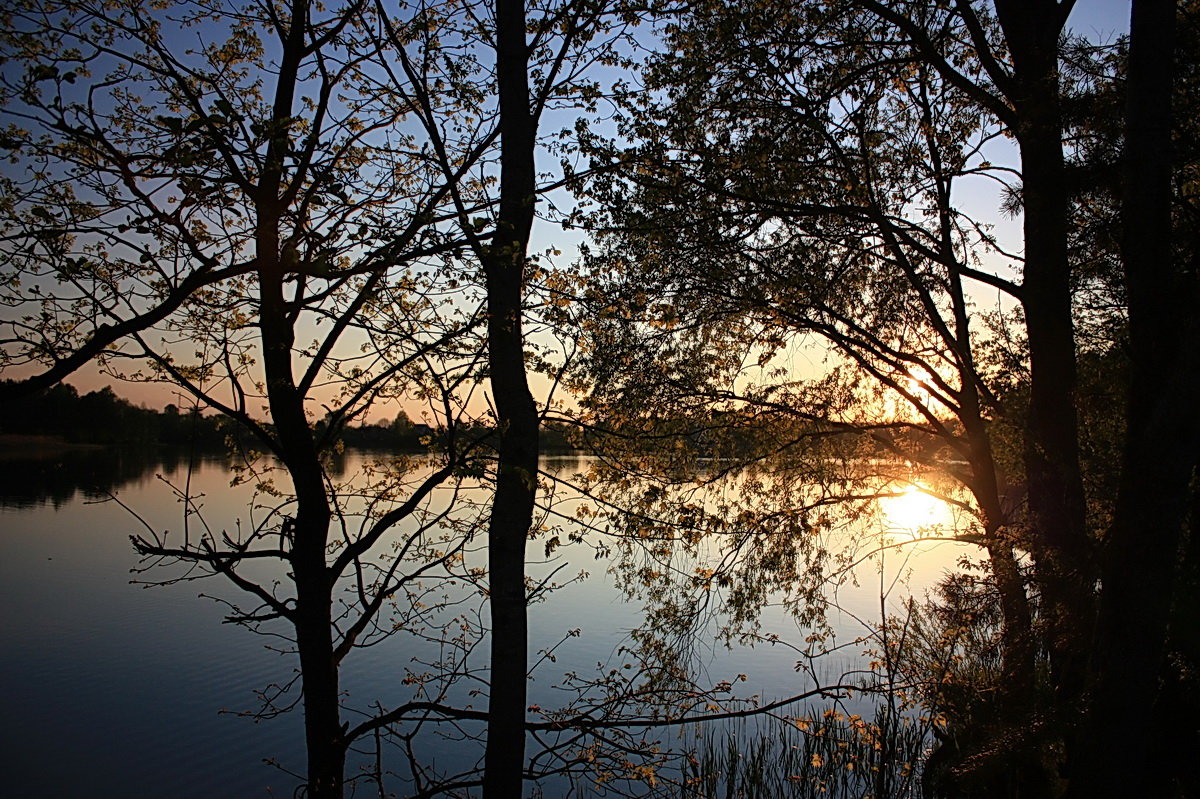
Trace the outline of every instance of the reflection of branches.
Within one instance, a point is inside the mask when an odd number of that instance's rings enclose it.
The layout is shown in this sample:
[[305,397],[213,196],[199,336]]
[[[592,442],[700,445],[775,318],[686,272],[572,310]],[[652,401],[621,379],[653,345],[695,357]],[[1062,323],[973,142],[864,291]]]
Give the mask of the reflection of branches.
[[[342,634],[333,656],[339,662],[357,643],[364,631],[373,624],[386,600],[409,583],[455,564],[472,537],[469,533],[462,535],[448,550],[433,558],[410,562],[431,531],[444,529],[454,505],[434,514],[398,540],[390,564],[383,568],[363,558],[382,538],[419,511],[434,489],[449,481],[462,462],[451,457],[447,464],[424,477],[401,505],[372,518],[369,511],[358,537],[348,538],[329,569],[330,581],[335,581],[349,568],[355,573],[354,587],[360,614]],[[205,520],[205,533],[197,542],[171,546],[167,536],[154,530],[147,521],[114,495],[112,499],[137,518],[147,533],[130,537],[138,554],[154,561],[139,572],[176,562],[207,571],[187,579],[212,574],[223,576],[239,588],[260,600],[270,613],[235,611],[227,620],[245,624],[258,623],[280,617],[296,622],[295,599],[278,597],[272,590],[238,573],[239,564],[267,558],[285,562],[291,559],[293,518],[275,509],[246,535],[238,538],[224,532],[215,535]],[[185,504],[185,514],[204,516],[189,498],[174,489]],[[280,547],[261,546],[276,537]],[[377,575],[368,579],[365,569],[379,570]],[[273,517],[280,520],[274,530],[269,523]],[[166,585],[180,578],[168,578],[158,582]]]

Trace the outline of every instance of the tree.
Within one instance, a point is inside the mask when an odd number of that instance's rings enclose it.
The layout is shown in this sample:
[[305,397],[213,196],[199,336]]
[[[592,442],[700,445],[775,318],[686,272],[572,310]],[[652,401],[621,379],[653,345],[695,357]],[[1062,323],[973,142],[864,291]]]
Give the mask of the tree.
[[[44,364],[15,388],[25,392],[59,379],[94,357],[115,376],[172,382],[239,424],[281,465],[290,485],[276,483],[271,464],[251,462],[248,475],[280,501],[254,529],[188,534],[193,500],[187,496],[181,542],[148,529],[133,545],[152,562],[180,562],[226,578],[252,598],[253,608],[232,607],[229,619],[253,628],[283,622],[299,656],[308,755],[309,795],[341,796],[345,754],[354,737],[341,720],[338,666],[355,647],[378,633],[377,620],[389,597],[422,574],[450,573],[467,539],[453,524],[443,549],[426,548],[427,532],[443,522],[423,505],[433,488],[453,479],[472,453],[454,437],[462,412],[453,398],[473,374],[479,316],[457,286],[454,267],[424,271],[461,244],[439,226],[452,190],[402,125],[408,111],[376,74],[385,49],[372,35],[369,8],[357,1],[331,10],[297,0],[284,7],[253,3],[235,14],[201,3],[185,5],[34,3],[10,8],[3,40],[6,56],[24,67],[5,74],[6,147],[29,171],[4,183],[3,224],[8,247],[6,302],[25,314],[7,321],[6,364]],[[436,470],[409,486],[403,473],[389,475],[408,495],[352,511],[324,467],[341,427],[380,399],[409,393],[434,396],[445,414],[448,448]],[[282,588],[245,576],[246,566],[271,559],[286,567],[290,583]],[[371,551],[402,523],[409,525],[399,556],[375,561]],[[322,431],[309,424],[309,406],[318,398],[331,405]],[[486,154],[486,146],[463,155],[455,180]],[[181,30],[195,30],[195,44],[181,46],[173,38]],[[403,21],[416,29],[426,24],[419,13]]]
[[[529,252],[537,205],[566,181],[537,171],[543,119],[557,107],[590,114],[601,94],[589,66],[628,66],[626,32],[648,9],[587,2],[385,5],[252,2],[245,7],[63,1],[20,4],[5,12],[0,52],[16,66],[0,76],[7,127],[0,142],[25,172],[0,182],[0,229],[7,255],[0,295],[10,309],[0,363],[25,375],[0,393],[28,396],[94,361],[116,377],[169,382],[240,425],[282,468],[248,453],[245,475],[276,499],[252,530],[193,532],[195,504],[184,490],[183,542],[149,531],[134,540],[142,555],[223,576],[253,599],[229,616],[245,626],[288,630],[300,660],[311,796],[341,795],[347,752],[356,741],[426,723],[487,724],[483,770],[416,787],[427,794],[482,786],[486,796],[517,796],[527,778],[572,769],[599,750],[580,742],[611,735],[613,749],[639,750],[635,730],[742,713],[691,714],[713,694],[692,686],[661,639],[646,638],[636,683],[617,677],[580,685],[577,702],[539,721],[528,718],[527,545],[539,496],[539,408],[530,389],[532,320],[582,318],[592,385],[581,426],[619,442],[604,499],[649,560],[633,576],[669,611],[659,619],[662,635],[693,631],[712,583],[727,587],[732,625],[747,623],[773,590],[788,590],[805,619],[815,620],[831,557],[819,534],[908,483],[957,504],[974,519],[964,534],[987,554],[1005,676],[966,752],[976,768],[1006,761],[1009,783],[980,783],[982,790],[1051,794],[1059,766],[1075,790],[1115,784],[1117,722],[1155,701],[1195,458],[1193,326],[1181,303],[1195,295],[1194,275],[1171,248],[1169,115],[1171,14],[1138,3],[1129,60],[1120,277],[1101,266],[1093,278],[1116,312],[1080,306],[1074,293],[1094,257],[1077,249],[1104,232],[1084,211],[1063,140],[1109,91],[1116,58],[1062,41],[1071,2],[981,4],[854,0],[820,6],[688,4],[662,30],[667,45],[645,72],[650,92],[626,96],[625,148],[593,141],[592,190],[606,208],[588,223],[605,228],[588,305],[567,308],[574,276],[545,273]],[[492,621],[487,713],[432,698],[377,710],[354,728],[344,723],[338,668],[352,650],[379,635],[388,599],[422,577],[479,579],[459,566],[477,519],[432,510],[430,493],[482,474],[489,479],[487,599]],[[1079,353],[1078,320],[1119,332],[1127,312],[1132,367],[1120,488],[1098,562],[1102,514],[1087,506],[1079,363],[1105,370],[1106,348]],[[397,399],[429,403],[439,461],[427,474],[389,468],[366,490],[341,486],[327,466],[341,431],[375,404]],[[955,208],[955,186],[983,178],[998,180],[1024,221],[1024,256],[1013,256],[982,222]],[[730,570],[678,575],[669,565],[674,540],[695,547],[718,533],[729,538]],[[778,365],[789,349],[815,337],[826,350],[821,373],[803,378]],[[972,304],[980,286],[1002,293],[1021,321],[999,314],[981,331]],[[690,486],[696,470],[741,492],[712,506]],[[1006,135],[1019,147],[1020,172],[990,163],[984,151]],[[491,419],[473,420],[469,397],[485,377],[491,388]],[[248,566],[273,560],[285,568],[281,586],[250,579]],[[631,701],[652,696],[668,709],[652,719],[630,713]],[[526,733],[564,735],[527,759]],[[914,464],[956,482],[949,491],[924,483]],[[446,685],[477,672],[457,663],[440,675]],[[1051,763],[1040,744],[1062,741],[1066,760]],[[1096,215],[1111,218],[1118,202],[1109,196]],[[1098,583],[1100,635],[1091,649]],[[110,412],[113,396],[83,398]],[[887,623],[879,631],[891,664]]]
[[[479,194],[453,193],[460,229],[479,265],[486,294],[487,357],[496,431],[495,485],[488,529],[488,594],[491,613],[488,724],[482,785],[485,796],[505,797],[521,795],[524,777],[528,644],[525,548],[531,529],[538,479],[540,415],[528,384],[524,319],[532,274],[529,245],[538,194],[548,189],[540,184],[535,162],[540,119],[562,99],[585,106],[595,100],[595,89],[580,76],[589,63],[611,61],[621,34],[619,17],[615,36],[605,38],[616,14],[599,2],[553,2],[528,8],[523,0],[498,0],[491,21],[479,20],[469,8],[460,28],[448,27],[444,34],[491,48],[485,79],[452,77],[451,87],[469,97],[478,94],[481,81],[490,90],[482,96],[495,101],[495,111],[479,107],[478,117],[495,119],[490,135],[499,138],[499,177],[495,195],[488,194],[482,180]],[[417,85],[414,100],[425,112],[421,119],[433,141],[445,176],[449,181],[457,165],[448,157],[440,120],[430,113],[430,100],[438,89],[426,81]],[[488,236],[470,215],[472,208],[484,208],[492,215]],[[402,60],[403,71],[411,80],[419,67]]]
[[394,419],[387,423],[388,428],[397,435],[402,436],[406,436],[413,430],[413,424],[407,413],[403,410],[400,410]]
[[[601,260],[614,264],[625,303],[591,324],[606,356],[592,361],[599,396],[628,405],[671,396],[691,424],[708,429],[751,416],[793,417],[805,425],[777,432],[767,450],[778,452],[820,436],[844,434],[875,440],[874,449],[947,471],[969,489],[1004,611],[1007,703],[992,750],[1023,792],[1048,794],[1058,765],[1078,784],[1093,785],[1078,764],[1089,657],[1115,664],[1132,616],[1108,627],[1107,655],[1090,652],[1098,576],[1107,588],[1134,535],[1109,533],[1105,546],[1120,552],[1101,573],[1092,554],[1102,530],[1089,528],[1081,459],[1074,297],[1082,273],[1070,250],[1078,187],[1069,172],[1063,137],[1080,121],[1063,112],[1069,99],[1079,109],[1097,98],[1063,82],[1062,45],[1070,3],[996,4],[995,12],[968,2],[938,5],[865,1],[808,9],[769,5],[748,10],[699,5],[669,29],[669,51],[648,70],[652,93],[621,133],[636,147],[619,155],[599,149],[600,160],[628,167],[599,191],[610,209],[598,224],[615,232]],[[1023,212],[1024,250],[1018,279],[969,262],[977,254],[1005,255],[998,242],[952,207],[952,182],[975,174],[1003,175],[979,150],[998,133],[1015,139],[1021,159],[1020,182],[1011,185],[1011,208]],[[759,364],[809,330],[848,360],[850,369],[804,383],[783,372],[775,386],[754,385],[744,364],[766,350]],[[997,288],[1020,304],[1023,324],[983,336],[970,332],[970,299],[964,281]],[[1125,476],[1171,468],[1170,508],[1181,508],[1192,463],[1186,457],[1150,468],[1149,440],[1163,441],[1161,428],[1146,438],[1134,431],[1125,445],[1146,447],[1122,465]],[[915,413],[903,436],[881,433],[878,414],[854,417],[865,385],[875,385]],[[1022,476],[1028,491],[1029,519],[1019,516],[994,461],[1008,424],[1024,437],[1023,455],[1006,476]],[[1153,567],[1147,563],[1139,578],[1169,587],[1182,517],[1171,509]],[[1157,93],[1141,94],[1125,125],[1129,133],[1153,118],[1161,155],[1167,75],[1159,62]],[[637,375],[613,366],[638,346],[650,346],[671,365]],[[1190,296],[1191,287],[1159,249],[1162,279],[1148,282],[1174,297]],[[1031,737],[1045,734],[1066,739],[1067,761],[1047,766]],[[1119,588],[1107,595],[1128,615],[1137,606],[1164,624],[1166,599],[1151,608]],[[1129,169],[1155,174],[1162,192],[1161,162],[1136,147],[1124,153]],[[1005,390],[983,344],[1017,367],[1017,391]],[[1168,411],[1132,403],[1131,420],[1167,419],[1189,432],[1190,424]],[[1049,656],[1053,700],[1038,696],[1036,659],[1043,648]],[[1156,379],[1180,374],[1168,351],[1146,361]],[[1024,550],[1033,557],[1031,605],[1015,555]],[[1154,675],[1157,667],[1125,654],[1122,667]],[[1013,334],[1027,338],[1027,355],[1000,347]],[[1108,752],[1106,768],[1142,773]],[[1151,500],[1144,494],[1123,507],[1133,517]],[[1144,312],[1162,322],[1165,307],[1147,299]],[[1161,54],[1165,35],[1134,31],[1150,42]],[[1147,651],[1160,652],[1163,639],[1149,630]],[[1170,328],[1166,341],[1188,340],[1189,330]],[[1102,740],[1115,747],[1121,741],[1111,726]],[[1170,234],[1156,216],[1160,249]],[[1162,209],[1161,193],[1139,207]],[[933,438],[944,450],[910,446]],[[1137,262],[1125,244],[1126,271]],[[1024,766],[1011,747],[1025,749]],[[1096,695],[1113,695],[1114,681]],[[1102,713],[1115,726],[1120,714]]]
[[[479,472],[488,435],[460,436],[483,352],[477,332],[487,330],[499,445],[490,551],[494,649],[484,790],[510,796],[524,778],[526,644],[524,552],[537,484],[537,411],[527,386],[522,326],[533,268],[527,252],[537,186],[533,163],[538,118],[558,106],[595,103],[594,89],[579,77],[591,61],[612,58],[604,5],[572,2],[539,7],[527,29],[524,4],[505,3],[490,20],[475,5],[437,4],[395,8],[354,2],[332,9],[298,0],[287,5],[252,4],[234,13],[202,2],[179,8],[150,5],[31,4],[14,12],[5,45],[28,69],[7,85],[11,114],[42,130],[8,130],[14,158],[48,163],[48,170],[7,184],[7,234],[19,253],[12,271],[53,290],[9,284],[11,305],[34,310],[10,323],[9,363],[46,366],[13,390],[27,392],[60,379],[93,358],[117,376],[171,381],[245,427],[286,472],[291,488],[270,480],[271,467],[252,461],[245,474],[281,500],[262,525],[245,534],[209,533],[175,543],[149,530],[134,543],[149,560],[189,563],[229,579],[260,603],[249,611],[234,607],[230,619],[255,627],[281,620],[292,625],[301,666],[311,796],[340,795],[347,749],[357,740],[410,720],[479,720],[475,712],[434,702],[412,701],[349,728],[341,721],[337,672],[344,656],[373,635],[388,598],[421,576],[453,574],[473,526],[424,509],[433,488]],[[430,399],[440,414],[441,463],[402,498],[386,483],[360,512],[326,471],[326,457],[344,426],[376,402],[402,396]],[[239,566],[274,558],[287,566],[291,593],[244,577]],[[404,523],[399,556],[371,563],[372,552]],[[177,48],[174,33],[196,28],[198,49]],[[344,608],[332,596],[344,581],[353,590]],[[311,423],[312,403],[325,404],[324,419]],[[130,361],[150,364],[140,372],[116,368]],[[320,331],[308,347],[298,343],[314,326]]]
[[1174,60],[1183,53],[1175,48],[1176,3],[1133,3],[1126,91],[1121,208],[1121,256],[1127,293],[1131,370],[1126,407],[1127,428],[1116,508],[1103,547],[1098,635],[1092,663],[1096,673],[1081,766],[1070,795],[1114,795],[1139,790],[1144,782],[1133,775],[1150,764],[1152,737],[1127,740],[1117,722],[1120,714],[1155,706],[1161,683],[1173,603],[1195,599],[1176,592],[1189,500],[1197,464],[1194,408],[1200,392],[1195,359],[1198,328],[1190,308],[1198,289],[1195,271],[1174,244],[1172,96],[1176,91]]
[[[635,404],[664,389],[708,415],[714,405],[729,419],[754,419],[775,428],[762,450],[733,454],[754,462],[770,455],[792,482],[802,473],[815,482],[813,507],[861,503],[863,498],[894,489],[874,476],[857,476],[856,458],[884,455],[940,471],[946,457],[960,463],[949,472],[969,493],[978,526],[969,536],[987,551],[1002,601],[1006,676],[999,734],[1009,735],[1032,706],[1036,667],[1031,606],[1013,548],[1027,545],[996,458],[990,419],[1006,412],[978,352],[980,332],[971,330],[969,284],[990,286],[1015,297],[1021,289],[1001,273],[978,268],[981,253],[1004,254],[985,228],[952,207],[954,185],[978,176],[1004,176],[979,154],[997,134],[938,72],[911,61],[878,27],[834,14],[787,15],[759,18],[715,10],[676,31],[675,55],[656,63],[652,84],[672,92],[670,110],[664,116],[653,102],[635,118],[626,137],[638,142],[665,126],[669,135],[621,157],[635,166],[630,194],[606,197],[616,228],[626,231],[606,257],[619,257],[620,270],[633,269],[630,319],[650,321],[664,332],[650,337],[686,341],[660,350],[678,372],[596,381],[612,388],[626,410],[631,387]],[[779,382],[758,385],[744,375],[746,358],[764,363],[808,335],[826,343],[834,366],[826,376],[805,380],[785,371],[759,373]],[[847,458],[846,473],[831,475],[827,442],[847,439],[836,457]],[[596,351],[629,355],[606,338]],[[723,360],[708,355],[717,340],[728,356]],[[892,479],[905,480],[908,469],[899,466]],[[723,68],[710,79],[714,55]]]

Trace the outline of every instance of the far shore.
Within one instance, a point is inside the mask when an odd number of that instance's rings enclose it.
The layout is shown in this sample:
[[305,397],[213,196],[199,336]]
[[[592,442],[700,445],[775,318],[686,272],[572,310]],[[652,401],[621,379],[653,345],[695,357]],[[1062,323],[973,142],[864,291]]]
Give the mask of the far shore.
[[[111,444],[72,442],[60,435],[0,433],[0,460],[29,459],[46,459],[55,458],[71,452],[98,451],[123,446],[119,441]],[[389,447],[381,445],[365,446],[348,446],[347,450],[376,453],[430,454],[426,447]],[[586,451],[568,447],[548,447],[542,450],[542,455],[563,456],[577,456],[587,454]]]
[[49,435],[37,435],[6,433],[0,433],[0,459],[33,459],[54,458],[73,451],[94,451],[104,449],[102,444],[69,442],[63,436]]

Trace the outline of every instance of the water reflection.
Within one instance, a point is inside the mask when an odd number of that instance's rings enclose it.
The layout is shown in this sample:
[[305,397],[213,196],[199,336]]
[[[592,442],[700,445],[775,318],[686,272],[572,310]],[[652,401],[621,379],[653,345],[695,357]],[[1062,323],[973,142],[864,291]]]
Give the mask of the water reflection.
[[955,522],[950,506],[942,499],[934,495],[929,486],[921,482],[915,482],[901,487],[894,493],[882,496],[878,500],[883,531],[885,535],[896,537],[917,538],[944,533],[953,530]]
[[[184,473],[188,454],[168,451],[73,449],[57,460],[46,457],[6,458],[0,465],[0,599],[1,683],[14,689],[0,692],[0,715],[9,721],[0,739],[7,763],[18,764],[6,777],[6,795],[57,797],[108,796],[172,796],[189,797],[290,795],[296,780],[261,763],[264,757],[288,757],[304,748],[298,716],[259,726],[220,711],[254,707],[254,691],[291,674],[292,662],[263,647],[264,640],[221,625],[222,607],[196,597],[204,589],[193,582],[149,591],[129,582],[137,561],[127,536],[137,528],[128,512],[116,504],[91,502],[111,491],[124,497],[160,529],[179,524],[180,504],[154,476]],[[229,474],[221,463],[203,458],[196,471],[202,489],[228,492]]]
[[19,509],[49,505],[57,509],[77,498],[100,499],[130,484],[143,482],[158,473],[174,473],[187,463],[218,462],[223,460],[223,455],[208,453],[201,454],[173,448],[157,448],[81,446],[56,447],[37,442],[27,446],[0,451],[0,507]]
[[[264,647],[278,642],[219,624],[224,607],[195,599],[198,592],[221,593],[219,581],[178,584],[147,592],[128,585],[128,570],[137,563],[127,539],[136,526],[128,513],[114,504],[85,504],[85,500],[116,492],[156,530],[178,529],[183,512],[178,499],[156,474],[181,485],[192,461],[186,452],[82,450],[57,461],[33,458],[5,460],[0,502],[6,509],[0,561],[0,600],[9,611],[0,626],[9,655],[0,670],[6,684],[23,686],[22,695],[5,698],[1,710],[23,730],[22,740],[4,744],[15,760],[37,765],[16,789],[20,795],[122,795],[241,796],[288,795],[297,780],[260,762],[269,756],[295,772],[304,770],[302,720],[297,712],[260,724],[216,713],[221,708],[239,711],[255,708],[254,691],[292,676],[295,662]],[[539,539],[529,547],[531,581],[562,582],[566,586],[530,608],[531,704],[550,710],[564,705],[564,673],[599,685],[611,669],[632,662],[630,631],[661,621],[650,598],[629,600],[615,585],[616,558],[597,561],[592,547],[570,545],[571,521],[581,500],[562,484]],[[473,587],[438,583],[435,590],[468,602],[430,619],[427,629],[401,629],[347,661],[342,678],[348,718],[362,719],[376,701],[393,708],[413,698],[409,682],[440,655],[444,629],[460,630],[450,622],[469,616],[472,653],[460,666],[470,670],[485,641]],[[694,676],[709,686],[734,677],[738,693],[769,698],[793,695],[812,686],[796,669],[796,651],[766,640],[803,641],[806,634],[784,608],[768,607],[755,623],[759,646],[724,648],[716,621],[693,627],[691,642],[697,653]],[[253,500],[253,485],[230,488],[230,471],[222,456],[198,458],[190,481],[215,529],[232,528]],[[862,636],[861,620],[878,619],[881,610],[874,563],[864,563],[863,579],[840,586],[835,602],[847,613],[834,621],[840,643]],[[479,757],[477,741],[430,735],[417,742],[420,764],[446,774],[473,769]],[[929,498],[917,491],[895,497],[891,525],[919,527],[933,515],[918,511]],[[931,555],[922,544],[922,568],[914,584],[919,592],[958,556],[952,547]],[[826,660],[816,676],[831,680],[858,667],[863,646],[851,646]],[[589,467],[588,459],[556,456],[545,461],[546,470],[566,478]],[[350,451],[330,465],[330,473],[352,479],[370,458]],[[447,703],[480,707],[473,683],[446,695]],[[676,556],[673,565],[690,576],[707,563]],[[66,730],[56,720],[67,705],[83,722]],[[347,774],[372,768],[372,757],[352,758]],[[64,753],[80,766],[68,772],[51,766]],[[464,489],[465,498],[476,505],[486,498],[478,486]],[[695,744],[660,734],[679,751]],[[194,764],[180,766],[180,751],[197,754]],[[467,555],[470,568],[485,564],[479,552]],[[889,556],[887,582],[901,565]],[[593,574],[588,580],[570,581],[581,568]],[[551,555],[547,543],[556,536],[562,543]],[[546,796],[560,795],[559,786],[546,784]],[[113,747],[116,741],[132,742],[129,752]],[[463,729],[472,736],[482,732],[478,724]],[[846,709],[868,715],[866,704]],[[398,778],[389,787],[403,791]]]

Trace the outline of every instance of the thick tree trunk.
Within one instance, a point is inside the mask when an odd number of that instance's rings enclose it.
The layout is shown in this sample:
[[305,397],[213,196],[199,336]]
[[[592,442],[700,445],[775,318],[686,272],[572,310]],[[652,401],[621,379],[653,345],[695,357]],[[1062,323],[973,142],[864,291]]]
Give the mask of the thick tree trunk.
[[[269,147],[260,189],[256,251],[260,298],[260,324],[263,368],[269,408],[284,465],[292,480],[297,510],[291,525],[290,560],[296,591],[295,632],[300,665],[308,762],[307,796],[311,799],[340,799],[343,793],[345,747],[340,719],[338,667],[332,642],[331,585],[326,556],[331,515],[320,458],[305,411],[304,398],[295,383],[292,358],[294,332],[283,290],[285,275],[279,231],[282,212],[277,196],[281,182],[282,154],[288,147],[287,127],[283,124]],[[302,36],[297,31],[305,16],[303,3],[293,7],[293,28],[275,103],[276,120],[290,115],[294,77]]]
[[1068,249],[1069,195],[1066,187],[1057,42],[1065,19],[1058,3],[997,2],[997,9],[1012,56],[1014,84],[1009,96],[1020,120],[1016,134],[1021,153],[1025,265],[1022,297],[1030,350],[1031,390],[1024,454],[1032,524],[1030,546],[1036,563],[1051,669],[1058,705],[1070,717],[1078,708],[1086,673],[1087,646],[1093,624],[1094,567],[1086,521],[1086,509],[1079,452],[1076,398],[1077,375]]
[[[333,651],[330,588],[324,558],[324,542],[328,529],[328,521],[311,523],[297,514],[293,566],[297,585],[296,638],[302,675],[305,733],[308,759],[307,794],[310,799],[342,797],[346,748],[340,717],[338,668]],[[312,554],[301,554],[302,549],[315,549],[317,541],[321,542],[319,563]]]
[[[308,760],[308,797],[341,797],[345,748],[341,738],[338,677],[331,632],[331,588],[325,556],[330,518],[318,455],[304,413],[302,400],[291,378],[291,329],[283,317],[281,296],[268,296],[279,291],[279,284],[264,287],[262,322],[263,358],[271,412],[297,500],[297,513],[292,525],[291,562],[297,592],[295,622],[297,648],[300,660]],[[274,282],[269,274],[260,273],[261,277]]]
[[1200,487],[1194,479],[1191,489],[1187,537],[1181,549],[1162,678],[1151,723],[1154,738],[1147,771],[1151,776],[1144,793],[1151,796],[1200,796],[1200,773],[1191,765],[1195,752],[1200,751],[1200,726],[1196,721],[1200,716]]
[[284,294],[285,271],[280,233],[284,163],[291,146],[290,119],[304,50],[309,8],[308,0],[293,0],[289,8],[289,23],[272,110],[274,129],[265,156],[256,199],[258,218],[255,243],[259,282],[262,359],[269,407],[283,462],[293,483],[297,509],[291,528],[290,562],[296,588],[295,641],[300,659],[308,764],[307,796],[311,799],[339,799],[343,794],[345,746],[340,718],[338,666],[332,641],[331,596],[332,588],[326,556],[331,515],[320,458],[305,411],[304,397],[296,385],[293,372],[294,329]]
[[[1021,156],[1025,262],[1022,293],[1031,368],[1030,404],[1025,427],[1024,457],[1030,514],[1028,546],[1036,564],[1035,576],[1040,594],[1040,613],[1055,700],[1051,709],[1070,731],[1082,710],[1083,689],[1086,683],[1088,646],[1094,624],[1095,569],[1088,527],[1080,459],[1076,398],[1077,378],[1068,241],[1070,199],[1065,179],[1058,44],[1070,5],[1050,0],[997,0],[995,7],[1012,60],[1011,84],[1005,90],[1016,117],[1016,134]],[[1046,796],[1052,792],[1053,776],[1035,760],[1021,777],[1023,796]],[[1068,732],[1067,771],[1075,759],[1074,735]]]
[[340,720],[338,674],[332,639],[331,586],[325,557],[331,515],[318,454],[304,410],[303,399],[294,382],[292,368],[293,330],[286,316],[282,287],[282,275],[275,222],[268,215],[258,237],[263,362],[269,405],[284,462],[292,480],[298,508],[292,524],[290,558],[296,589],[296,643],[300,661],[308,761],[308,796],[313,798],[342,797],[345,749]]
[[1073,796],[1133,796],[1144,789],[1154,736],[1136,727],[1138,719],[1148,716],[1157,699],[1191,481],[1196,464],[1198,386],[1195,276],[1177,265],[1171,244],[1171,106],[1175,2],[1134,0],[1127,91],[1122,211],[1122,250],[1128,293],[1132,370],[1127,405],[1127,435],[1114,520],[1104,543],[1100,621],[1093,663],[1095,678],[1084,765],[1070,787]]
[[1031,368],[1031,394],[1025,446],[1025,463],[1032,523],[1032,549],[1036,562],[1054,684],[1063,702],[1075,703],[1086,669],[1086,645],[1090,637],[1094,578],[1079,459],[1076,402],[1076,366],[1066,245],[1066,196],[1063,187],[1063,158],[1057,121],[1043,130],[1030,131],[1022,147],[1025,206],[1026,263],[1024,306],[1029,340]]
[[499,428],[498,471],[489,529],[489,584],[492,631],[488,730],[485,757],[484,795],[490,799],[511,799],[522,794],[524,761],[527,664],[527,615],[525,580],[525,546],[532,521],[538,466],[538,416],[525,371],[522,316],[525,263],[534,207],[534,126],[529,99],[525,12],[523,0],[498,0],[496,7],[496,38],[501,140],[500,204],[495,235],[485,252],[483,264],[487,283],[490,380]]

